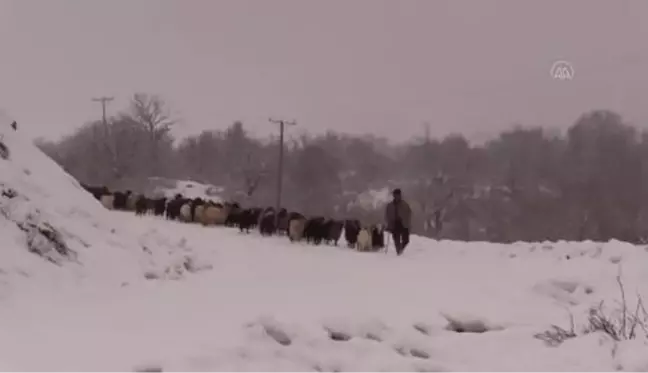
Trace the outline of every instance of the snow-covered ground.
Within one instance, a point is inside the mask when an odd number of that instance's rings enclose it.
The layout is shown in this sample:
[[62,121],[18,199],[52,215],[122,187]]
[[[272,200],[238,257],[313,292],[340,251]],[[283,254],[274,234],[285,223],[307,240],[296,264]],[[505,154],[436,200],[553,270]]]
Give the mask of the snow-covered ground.
[[156,182],[156,181],[167,186],[158,185],[155,189],[153,195],[162,195],[171,198],[177,194],[181,194],[188,198],[198,198],[207,199],[215,201],[222,201],[221,195],[224,193],[224,188],[208,184],[205,184],[194,181],[186,180],[177,180],[162,178],[151,178],[151,181]]
[[[613,358],[613,343],[597,335],[570,340],[558,348],[548,347],[533,337],[553,323],[568,328],[568,307],[582,323],[587,307],[605,299],[611,303],[620,297],[615,286],[616,255],[621,255],[628,294],[634,294],[633,285],[648,279],[640,267],[643,249],[615,244],[603,245],[599,256],[596,243],[556,245],[551,249],[530,245],[506,246],[435,242],[416,238],[404,257],[381,253],[363,254],[340,248],[290,245],[285,238],[260,238],[255,235],[243,236],[235,230],[174,223],[115,212],[115,220],[150,231],[164,231],[198,251],[203,261],[213,267],[177,281],[131,279],[126,286],[109,288],[71,287],[53,292],[18,294],[3,300],[0,315],[0,360],[6,370],[125,370],[147,366],[160,366],[167,370],[322,370],[326,371],[367,370],[385,371],[492,370],[615,370],[619,364],[629,370],[648,368],[648,350],[642,343],[621,344]],[[456,333],[444,329],[448,323],[443,315],[462,320],[482,320],[496,330],[480,334]],[[333,341],[329,331],[349,335],[350,341]]]
[[24,138],[4,123],[0,121],[0,141],[9,152],[7,159],[0,158],[0,244],[0,296],[9,294],[27,283],[37,284],[38,287],[66,285],[72,280],[78,282],[90,277],[94,283],[118,284],[131,278],[140,278],[143,273],[162,275],[167,269],[185,261],[185,256],[191,256],[190,249],[169,240],[167,236],[149,231],[142,227],[123,224],[80,187],[79,183],[33,145],[29,139]]
[[[291,371],[409,371],[620,370],[645,371],[648,367],[648,348],[643,341],[614,342],[600,332],[575,338],[551,348],[533,336],[548,329],[552,323],[569,329],[569,313],[573,313],[577,326],[584,325],[588,309],[603,300],[613,308],[620,295],[615,279],[621,266],[629,306],[634,309],[637,292],[645,295],[648,279],[648,252],[643,248],[617,242],[496,245],[483,243],[439,242],[415,237],[402,258],[390,253],[357,253],[344,248],[290,244],[285,237],[260,238],[257,234],[243,235],[231,228],[210,228],[105,210],[74,181],[28,142],[0,125],[0,138],[11,149],[10,160],[0,159],[0,190],[14,190],[15,197],[0,196],[0,370],[103,371],[145,369],[204,371],[234,370]],[[47,221],[74,254],[59,254],[34,232]],[[483,333],[459,333],[446,329],[448,319],[466,323],[479,322],[491,330]],[[28,247],[39,248],[39,254],[29,252]]]
[[359,194],[355,202],[363,208],[368,209],[375,209],[385,205],[391,200],[391,192],[389,188],[386,187],[381,189],[375,190],[369,190]]

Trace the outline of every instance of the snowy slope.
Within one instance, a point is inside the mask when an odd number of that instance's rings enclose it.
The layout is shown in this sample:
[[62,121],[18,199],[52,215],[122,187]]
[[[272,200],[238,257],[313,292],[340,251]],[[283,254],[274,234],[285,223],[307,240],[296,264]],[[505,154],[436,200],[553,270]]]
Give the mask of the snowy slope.
[[92,277],[93,284],[100,280],[107,284],[116,284],[144,278],[147,272],[160,272],[179,259],[175,243],[170,242],[161,234],[153,234],[117,221],[93,198],[80,187],[79,183],[33,145],[30,140],[22,137],[20,131],[13,131],[6,121],[0,121],[0,140],[9,151],[8,159],[0,159],[0,239],[2,244],[0,252],[0,295],[8,292],[17,286],[35,285],[39,287],[83,282],[84,278]]
[[[111,212],[115,219],[153,234],[163,231],[196,250],[203,260],[213,263],[213,270],[200,272],[181,281],[137,283],[81,295],[71,289],[57,293],[56,301],[47,296],[47,318],[39,311],[44,301],[42,296],[18,297],[5,301],[0,311],[0,361],[7,370],[128,370],[153,366],[176,371],[260,370],[265,371],[380,371],[525,370],[576,371],[644,370],[648,369],[648,347],[642,342],[615,343],[598,334],[573,339],[554,349],[532,337],[553,324],[569,327],[568,309],[574,314],[577,324],[582,324],[588,308],[603,299],[612,304],[620,297],[614,281],[621,263],[627,294],[644,289],[648,279],[645,249],[616,242],[499,245],[481,243],[438,242],[415,237],[403,258],[383,253],[356,253],[343,248],[291,244],[282,237],[264,238],[243,235],[233,229],[204,227],[149,218],[138,218],[129,213]],[[444,329],[449,321],[445,318],[482,321],[494,330],[481,334],[458,333]],[[351,337],[348,341],[331,340],[331,333],[336,338]]]

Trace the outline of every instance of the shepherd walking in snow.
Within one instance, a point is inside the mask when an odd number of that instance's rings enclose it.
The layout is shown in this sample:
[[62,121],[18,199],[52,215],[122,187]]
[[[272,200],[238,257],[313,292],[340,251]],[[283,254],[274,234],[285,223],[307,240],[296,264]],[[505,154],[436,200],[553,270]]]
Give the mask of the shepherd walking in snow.
[[391,232],[397,255],[401,255],[409,242],[409,238],[412,212],[408,203],[402,199],[402,193],[400,189],[396,189],[392,192],[393,200],[387,204],[385,212],[385,219],[388,231]]

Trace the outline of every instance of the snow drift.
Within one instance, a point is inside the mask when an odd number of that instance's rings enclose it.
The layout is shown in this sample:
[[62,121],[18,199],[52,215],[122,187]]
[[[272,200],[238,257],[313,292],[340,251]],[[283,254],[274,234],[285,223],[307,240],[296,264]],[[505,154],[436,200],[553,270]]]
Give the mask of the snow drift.
[[160,272],[159,277],[183,255],[182,249],[157,232],[147,232],[119,223],[91,195],[81,188],[79,183],[52,160],[33,145],[31,141],[12,129],[6,119],[0,123],[0,147],[4,156],[0,158],[0,280],[4,286],[0,290],[7,291],[13,285],[29,283],[15,278],[38,278],[39,287],[57,283],[65,278],[78,280],[87,277],[101,278],[117,284],[139,278],[144,279],[146,273]]

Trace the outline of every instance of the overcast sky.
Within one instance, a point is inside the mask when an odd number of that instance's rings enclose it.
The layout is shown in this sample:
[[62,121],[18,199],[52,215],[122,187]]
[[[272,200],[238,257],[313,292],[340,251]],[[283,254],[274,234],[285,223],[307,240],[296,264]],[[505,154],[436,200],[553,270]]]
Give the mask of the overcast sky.
[[[55,138],[101,115],[101,108],[90,98],[103,95],[116,97],[108,112],[123,108],[134,91],[157,93],[165,98],[182,121],[181,134],[224,128],[238,118],[256,134],[265,135],[276,128],[267,122],[269,115],[297,120],[302,130],[319,131],[328,129],[358,133],[368,132],[400,140],[423,134],[423,122],[429,122],[432,136],[458,132],[477,137],[491,134],[516,123],[565,128],[583,112],[600,107],[615,110],[635,124],[648,127],[648,1],[644,0],[533,0],[446,0],[293,0],[175,0],[0,0],[0,107],[31,134]],[[553,80],[549,71],[554,60],[571,61],[575,71],[572,81]]]

